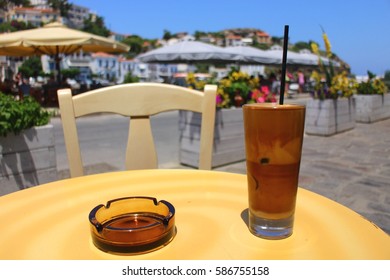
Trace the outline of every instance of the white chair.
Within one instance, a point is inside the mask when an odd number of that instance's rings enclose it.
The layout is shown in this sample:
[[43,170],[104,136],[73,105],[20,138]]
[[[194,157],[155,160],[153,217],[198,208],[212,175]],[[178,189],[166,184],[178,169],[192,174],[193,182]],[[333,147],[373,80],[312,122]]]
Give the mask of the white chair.
[[150,116],[166,111],[177,110],[186,110],[202,113],[199,169],[211,170],[215,112],[216,108],[216,99],[217,85],[206,85],[203,92],[173,85],[153,83],[133,83],[107,87],[87,92],[73,97],[70,89],[58,89],[58,98],[71,177],[84,176],[84,170],[81,156],[76,123],[76,118],[95,113],[103,112],[119,114],[130,118],[130,125],[125,162],[126,169],[153,169],[158,168],[157,154],[152,134],[150,122]]

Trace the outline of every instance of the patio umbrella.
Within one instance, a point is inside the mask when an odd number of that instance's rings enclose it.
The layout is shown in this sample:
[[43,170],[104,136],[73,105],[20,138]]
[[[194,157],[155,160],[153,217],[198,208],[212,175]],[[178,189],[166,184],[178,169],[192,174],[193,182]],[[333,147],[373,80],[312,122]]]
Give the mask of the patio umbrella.
[[[313,65],[312,60],[307,58],[303,56],[298,53],[290,51],[287,51],[287,64],[290,65]],[[283,52],[282,48],[278,49],[273,48],[264,52],[268,53],[270,55],[282,57],[283,53]]]
[[225,49],[233,53],[238,55],[237,60],[238,64],[247,64],[276,65],[280,65],[282,62],[282,56],[278,54],[275,54],[264,51],[253,47],[247,46],[237,46],[235,47],[226,47]]
[[[318,65],[318,60],[319,60],[318,56],[307,49],[302,49],[299,53],[299,55],[310,61],[311,61],[312,65]],[[336,61],[332,60],[328,59],[330,58],[323,57],[321,56],[320,58],[322,63],[325,65],[329,65],[331,61],[334,67],[339,67],[340,65],[340,63]]]
[[[306,66],[318,66],[318,56],[312,53],[308,50],[301,50],[299,53],[291,51],[288,51],[287,58],[287,64],[289,65]],[[283,52],[282,48],[278,46],[273,46],[270,50],[264,51],[270,55],[273,55],[277,57],[282,56]],[[321,56],[321,60],[325,65],[329,65],[329,59]],[[333,65],[333,66],[338,67],[339,63],[335,61],[332,61]]]
[[60,74],[60,54],[70,54],[82,50],[86,52],[97,52],[99,51],[112,53],[127,52],[130,48],[126,45],[107,38],[69,28],[57,22],[46,25],[40,28],[8,33],[0,35],[0,55],[7,56],[20,56],[43,55],[51,55],[55,56],[56,67],[59,80]]
[[175,44],[166,46],[147,52],[136,57],[136,59],[142,62],[147,63],[187,63],[189,64],[197,62],[206,62],[215,63],[219,62],[224,63],[235,63],[238,58],[238,54],[233,53],[221,47],[216,46],[196,41],[184,41]]

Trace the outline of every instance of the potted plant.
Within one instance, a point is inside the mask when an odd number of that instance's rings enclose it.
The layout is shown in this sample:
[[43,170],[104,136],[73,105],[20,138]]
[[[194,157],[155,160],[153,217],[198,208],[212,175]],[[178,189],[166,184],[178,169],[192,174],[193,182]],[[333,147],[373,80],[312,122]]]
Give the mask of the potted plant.
[[368,79],[358,84],[357,85],[357,91],[354,97],[356,105],[356,122],[369,123],[385,119],[390,117],[390,96],[387,92],[387,88],[384,82],[380,79],[376,77],[377,76],[368,70]]
[[56,160],[54,136],[53,126],[49,124],[50,116],[33,98],[29,97],[19,101],[14,99],[14,97],[0,93],[0,164],[1,168],[0,183],[0,195],[2,195],[22,189],[48,182],[56,180],[57,176]]
[[330,43],[325,32],[323,32],[323,37],[329,61],[327,65],[321,60],[318,47],[314,42],[311,45],[313,52],[317,54],[319,58],[319,65],[323,75],[313,70],[312,78],[316,81],[312,93],[312,99],[308,101],[306,109],[306,126],[305,130],[307,134],[327,136],[355,128],[355,105],[352,97],[355,91],[355,81],[347,76],[347,72],[336,73],[333,67],[332,60],[333,55],[331,51]]
[[[275,96],[269,92],[268,87],[259,87],[259,80],[235,69],[232,69],[227,77],[219,81],[218,85],[217,100],[216,99],[217,107],[215,122],[214,140],[212,167],[216,167],[243,160],[245,159],[244,131],[242,110],[241,106],[246,103],[267,102],[276,102]],[[179,119],[180,133],[180,162],[185,165],[196,167],[196,159],[199,154],[199,146],[201,117],[199,113],[187,112],[180,112]],[[203,90],[205,83],[213,83],[213,81],[196,81],[192,75],[188,75],[187,82],[192,88]]]

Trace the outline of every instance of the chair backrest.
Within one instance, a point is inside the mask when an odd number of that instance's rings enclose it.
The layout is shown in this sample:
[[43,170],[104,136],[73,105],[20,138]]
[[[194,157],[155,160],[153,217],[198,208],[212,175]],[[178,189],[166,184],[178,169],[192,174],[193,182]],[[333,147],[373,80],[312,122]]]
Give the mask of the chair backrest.
[[217,85],[206,85],[203,92],[173,85],[153,83],[134,83],[107,87],[87,92],[73,97],[70,89],[64,89],[58,90],[58,98],[71,177],[84,176],[84,170],[81,156],[76,123],[76,118],[95,113],[103,112],[119,114],[130,118],[130,124],[126,155],[126,169],[154,169],[158,167],[157,154],[151,130],[150,116],[166,111],[177,110],[184,110],[198,112],[202,114],[199,169],[211,170],[215,112],[216,108],[216,99]]

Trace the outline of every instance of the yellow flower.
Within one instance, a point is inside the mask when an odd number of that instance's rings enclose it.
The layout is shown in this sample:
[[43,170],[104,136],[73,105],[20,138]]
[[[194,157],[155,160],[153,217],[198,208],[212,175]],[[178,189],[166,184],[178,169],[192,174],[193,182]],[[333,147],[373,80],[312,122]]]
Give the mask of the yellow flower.
[[331,49],[331,45],[326,33],[323,33],[323,38],[325,45],[327,56],[330,58],[332,56]]
[[317,55],[319,55],[319,49],[317,44],[313,42],[312,41],[311,46],[312,52]]
[[191,85],[195,84],[196,81],[194,73],[188,73],[186,80],[187,84]]
[[311,46],[312,52],[318,56],[318,63],[321,67],[322,65],[322,61],[320,57],[319,48],[317,44],[313,42],[312,41]]
[[255,77],[251,79],[249,79],[249,82],[250,88],[258,88],[259,86],[259,78]]
[[356,81],[348,78],[346,72],[337,75],[333,77],[332,82],[330,89],[331,94],[337,96],[345,97],[349,97],[351,96],[355,93],[356,85]]
[[383,81],[382,81],[378,79],[374,79],[373,84],[373,88],[376,94],[384,94],[387,90],[387,88]]

